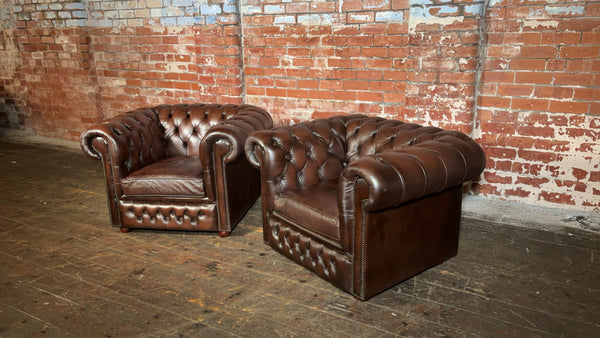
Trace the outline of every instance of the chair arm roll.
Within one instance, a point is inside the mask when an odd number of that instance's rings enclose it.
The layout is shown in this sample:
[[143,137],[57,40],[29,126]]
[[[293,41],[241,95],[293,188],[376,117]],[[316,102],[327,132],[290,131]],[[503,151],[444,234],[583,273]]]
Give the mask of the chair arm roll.
[[[460,185],[467,181],[475,179],[483,171],[485,164],[485,156],[481,148],[473,140],[451,137],[441,137],[398,150],[385,152],[363,157],[351,163],[343,170],[340,194],[344,195],[352,193],[352,186],[357,179],[361,179],[367,182],[369,190],[366,206],[367,211],[372,212],[389,208]],[[350,196],[340,196],[345,199]]]
[[239,112],[234,116],[210,128],[207,132],[203,140],[203,146],[200,150],[204,152],[201,157],[208,155],[215,143],[222,140],[226,141],[229,145],[230,149],[224,160],[227,163],[234,161],[243,153],[246,140],[250,134],[256,131],[268,129],[272,128],[273,122],[269,113],[262,109],[251,105],[242,105]]

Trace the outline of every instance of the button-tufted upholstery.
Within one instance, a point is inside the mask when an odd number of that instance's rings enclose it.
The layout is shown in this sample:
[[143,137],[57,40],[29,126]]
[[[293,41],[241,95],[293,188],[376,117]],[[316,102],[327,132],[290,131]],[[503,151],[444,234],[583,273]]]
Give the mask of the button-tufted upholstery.
[[244,155],[244,143],[248,135],[254,131],[272,128],[272,119],[265,110],[249,105],[179,104],[137,109],[107,120],[100,124],[92,126],[81,135],[81,146],[86,154],[103,162],[107,185],[107,191],[112,223],[125,232],[132,228],[146,228],[197,231],[219,231],[220,235],[227,236],[260,194],[259,172],[249,164]]
[[261,170],[264,239],[271,247],[317,274],[339,288],[364,300],[408,278],[457,254],[463,183],[477,178],[485,167],[485,156],[480,146],[463,133],[361,115],[346,115],[306,122],[253,133],[246,141],[246,154],[251,164]]

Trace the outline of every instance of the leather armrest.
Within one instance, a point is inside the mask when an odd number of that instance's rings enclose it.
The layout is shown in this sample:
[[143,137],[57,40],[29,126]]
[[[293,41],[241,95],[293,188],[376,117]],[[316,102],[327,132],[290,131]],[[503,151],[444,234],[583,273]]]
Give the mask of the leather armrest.
[[349,164],[342,173],[342,180],[340,188],[341,200],[351,199],[354,194],[353,186],[358,179],[364,180],[368,186],[368,197],[365,207],[367,211],[372,212],[392,207],[460,185],[467,181],[475,179],[483,170],[485,166],[485,156],[480,146],[464,134],[456,132],[449,131],[437,134],[434,138],[394,151],[390,151],[363,157]]
[[262,109],[251,105],[239,105],[239,110],[234,116],[210,128],[204,137],[200,157],[204,159],[208,159],[212,158],[213,148],[217,142],[226,142],[229,148],[229,150],[224,159],[225,163],[229,163],[235,161],[244,151],[244,147],[246,139],[252,132],[272,128],[273,122],[269,113]]
[[117,172],[113,174],[119,175],[114,179],[119,179],[140,168],[161,159],[165,156],[163,141],[163,133],[156,113],[149,108],[143,108],[114,117],[96,125],[92,126],[81,135],[80,140],[81,147],[85,153],[94,158],[103,160]]

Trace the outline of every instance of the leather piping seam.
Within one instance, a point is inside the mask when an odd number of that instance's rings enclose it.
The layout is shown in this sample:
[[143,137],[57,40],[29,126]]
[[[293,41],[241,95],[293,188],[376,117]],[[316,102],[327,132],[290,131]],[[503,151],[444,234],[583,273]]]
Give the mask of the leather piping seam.
[[366,250],[365,246],[366,240],[366,208],[367,200],[361,200],[362,207],[362,211],[361,224],[362,229],[361,244],[361,286],[360,293],[361,299],[365,299],[365,291],[366,269],[366,265],[365,254]]

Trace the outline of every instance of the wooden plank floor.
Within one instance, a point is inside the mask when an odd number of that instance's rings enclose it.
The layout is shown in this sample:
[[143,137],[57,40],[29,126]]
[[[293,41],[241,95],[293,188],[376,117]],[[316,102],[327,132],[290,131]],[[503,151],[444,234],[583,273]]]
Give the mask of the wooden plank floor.
[[265,337],[284,336],[307,337],[391,337],[395,336],[498,337],[600,337],[600,234],[574,229],[562,229],[552,232],[492,223],[475,219],[463,219],[458,256],[392,288],[366,302],[358,301],[272,251],[262,240],[260,207],[258,202],[228,238],[219,238],[215,233],[194,233],[137,230],[124,235],[109,225],[100,162],[89,159],[74,147],[16,142],[4,136],[0,143],[0,337],[72,336],[83,337],[147,336],[182,337]]

